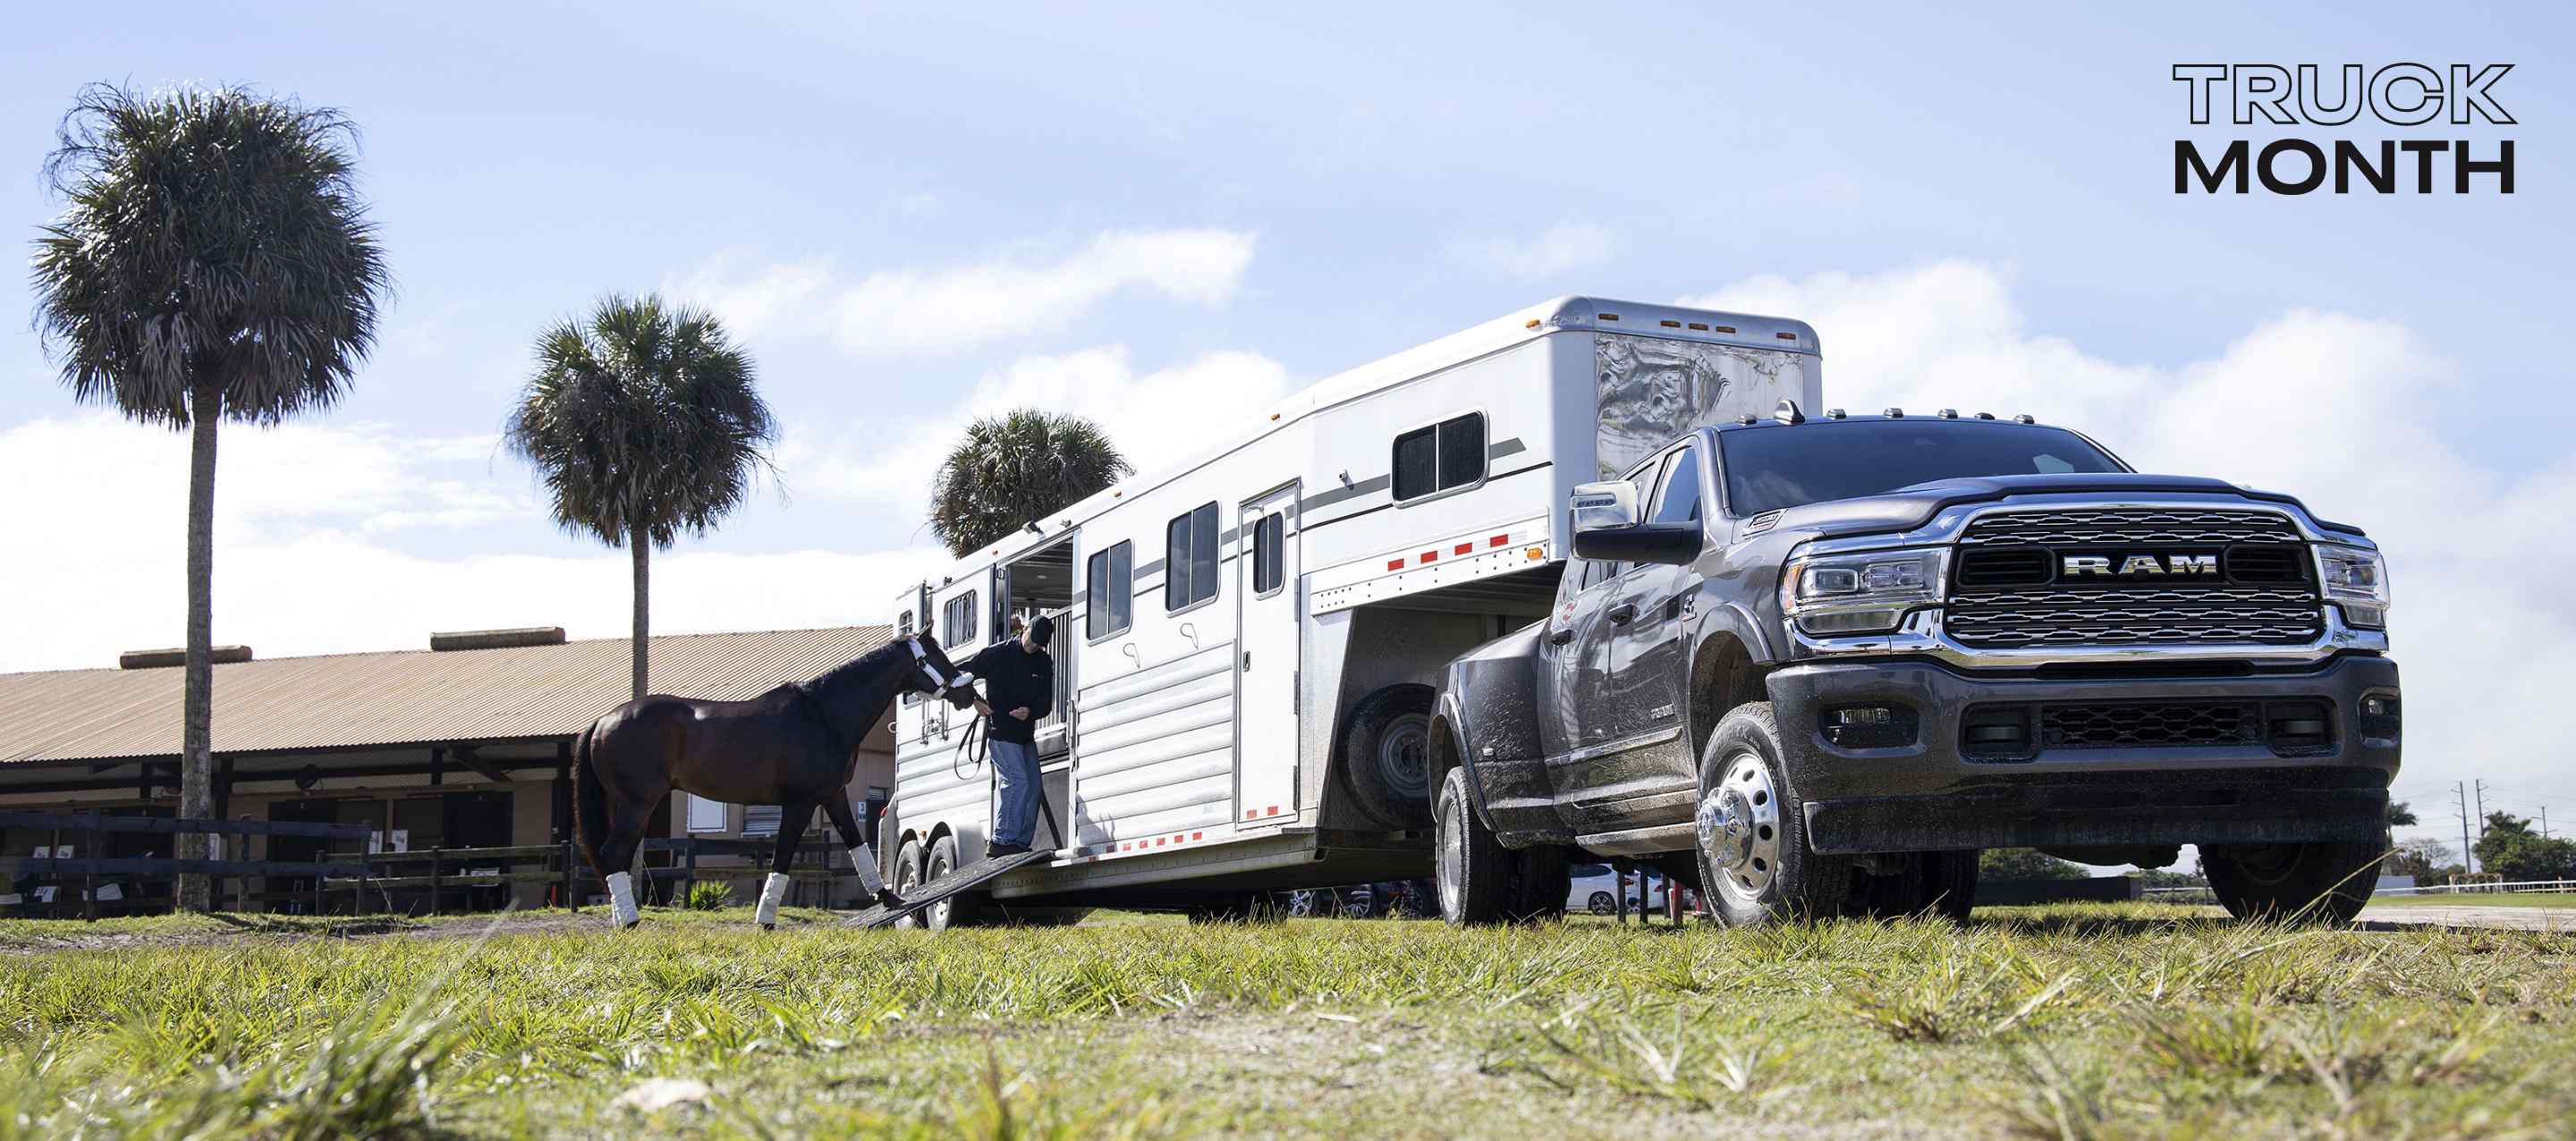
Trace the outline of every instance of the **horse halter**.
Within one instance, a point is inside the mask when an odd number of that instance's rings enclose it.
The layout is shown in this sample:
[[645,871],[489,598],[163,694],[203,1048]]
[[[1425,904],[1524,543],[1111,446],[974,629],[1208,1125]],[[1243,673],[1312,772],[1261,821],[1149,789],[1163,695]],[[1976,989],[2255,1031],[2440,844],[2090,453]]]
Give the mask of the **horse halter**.
[[944,699],[952,689],[971,687],[974,681],[973,674],[961,671],[951,678],[943,679],[931,662],[918,636],[905,639],[918,667],[935,688],[935,697]]

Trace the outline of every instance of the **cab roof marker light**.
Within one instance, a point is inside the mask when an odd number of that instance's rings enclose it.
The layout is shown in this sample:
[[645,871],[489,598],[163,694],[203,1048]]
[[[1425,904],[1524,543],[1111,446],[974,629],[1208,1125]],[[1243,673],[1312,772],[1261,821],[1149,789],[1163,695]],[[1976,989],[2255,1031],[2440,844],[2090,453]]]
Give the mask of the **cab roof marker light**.
[[1958,419],[1958,414],[1955,408],[1943,408],[1938,410],[1937,416],[1942,419],[1953,420]]
[[2014,422],[2026,425],[2032,425],[2036,423],[2035,418],[2028,414],[2017,414],[2012,418]]
[[1737,422],[1739,425],[1748,426],[1754,425],[1758,422],[1756,417],[1749,413],[1745,413],[1738,417]]
[[1842,420],[1846,418],[1846,410],[1839,408],[1828,408],[1824,414],[1827,420]]
[[1894,419],[1899,419],[1904,418],[1905,414],[1900,407],[1891,406],[1884,409],[1883,415],[1887,418]]
[[1996,419],[1995,415],[1989,412],[1981,411],[1975,414],[1975,419],[1986,421],[1992,421]]

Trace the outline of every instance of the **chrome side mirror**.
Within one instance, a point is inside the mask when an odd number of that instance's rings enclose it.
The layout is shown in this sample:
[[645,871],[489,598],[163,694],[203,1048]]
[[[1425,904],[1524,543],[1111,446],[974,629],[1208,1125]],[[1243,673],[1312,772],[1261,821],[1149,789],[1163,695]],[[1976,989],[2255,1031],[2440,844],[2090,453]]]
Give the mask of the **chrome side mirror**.
[[1633,526],[1637,521],[1637,488],[1631,481],[1615,480],[1581,484],[1575,488],[1569,500],[1573,531],[1577,535],[1590,531]]

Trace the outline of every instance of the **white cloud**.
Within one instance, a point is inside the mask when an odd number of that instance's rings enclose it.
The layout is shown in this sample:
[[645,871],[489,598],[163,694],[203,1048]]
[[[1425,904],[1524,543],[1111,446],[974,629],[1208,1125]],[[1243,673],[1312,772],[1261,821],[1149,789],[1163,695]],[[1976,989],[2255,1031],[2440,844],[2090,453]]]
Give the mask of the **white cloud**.
[[1881,275],[1753,279],[1683,303],[1795,316],[1814,323],[1825,348],[1828,403],[1872,412],[1883,406],[2024,412],[2089,432],[2142,470],[2212,476],[2297,495],[2323,516],[2365,527],[2387,550],[2397,597],[2392,639],[2408,685],[2409,750],[2397,789],[2430,822],[2450,781],[2475,777],[2542,790],[2570,791],[2562,760],[2576,751],[2576,728],[2552,714],[2566,677],[2576,676],[2576,603],[2537,568],[2576,560],[2576,461],[2511,475],[2447,441],[2431,427],[2454,419],[2461,374],[2403,323],[2300,310],[2259,323],[2215,357],[2170,367],[2108,361],[2026,328],[2007,275],[1989,266],[1954,261]]
[[1137,373],[1124,346],[1104,346],[1061,355],[1027,356],[984,378],[951,405],[954,411],[897,423],[870,423],[828,440],[791,434],[779,450],[778,461],[791,492],[901,506],[910,518],[925,501],[931,475],[972,418],[1027,407],[1081,415],[1098,422],[1140,472],[1150,472],[1203,450],[1223,425],[1237,421],[1249,428],[1256,411],[1290,391],[1289,373],[1279,362],[1247,352],[1216,352],[1156,372]]
[[846,352],[867,356],[926,355],[947,353],[1066,328],[1111,296],[1136,290],[1203,307],[1223,304],[1237,291],[1257,244],[1253,234],[1209,228],[1103,233],[1080,250],[1052,261],[1036,262],[1009,258],[956,267],[878,271],[852,282],[837,275],[827,263],[810,261],[759,266],[731,254],[665,280],[666,293],[711,306],[745,337],[775,328],[825,333]]
[[1617,255],[1622,243],[1617,233],[1590,223],[1565,222],[1535,236],[1458,241],[1451,246],[1451,255],[1469,263],[1521,278],[1547,278],[1604,262]]
[[[628,563],[621,550],[574,556],[503,554],[438,557],[395,546],[392,533],[410,527],[468,528],[542,517],[518,467],[492,468],[489,438],[405,440],[378,428],[292,425],[269,432],[228,426],[223,438],[217,485],[215,632],[218,641],[249,643],[264,657],[424,646],[430,630],[562,624],[576,637],[614,637],[628,630]],[[187,440],[179,434],[130,425],[103,414],[24,423],[0,432],[0,485],[12,488],[11,528],[26,538],[0,566],[0,671],[105,666],[123,649],[180,644],[184,637]],[[743,555],[681,551],[655,557],[654,628],[663,633],[825,626],[881,621],[897,590],[946,560],[940,551],[924,549],[858,554],[812,551]]]

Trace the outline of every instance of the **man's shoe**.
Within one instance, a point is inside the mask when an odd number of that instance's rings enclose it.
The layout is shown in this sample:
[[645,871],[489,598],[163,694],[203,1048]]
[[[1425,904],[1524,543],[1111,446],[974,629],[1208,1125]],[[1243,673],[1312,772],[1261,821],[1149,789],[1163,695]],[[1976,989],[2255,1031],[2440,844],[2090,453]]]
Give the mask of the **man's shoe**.
[[889,909],[896,909],[905,906],[906,902],[901,896],[889,888],[883,888],[878,891],[876,899],[878,906]]
[[1031,849],[1029,845],[1020,843],[1000,843],[988,845],[985,857],[992,858],[1014,856],[1028,853]]

